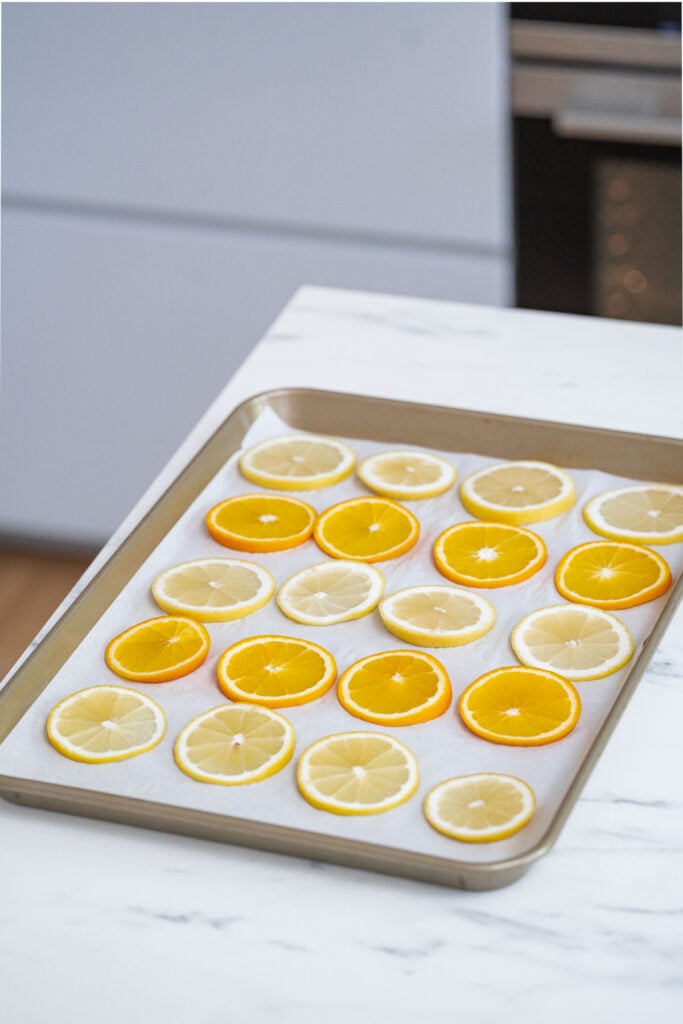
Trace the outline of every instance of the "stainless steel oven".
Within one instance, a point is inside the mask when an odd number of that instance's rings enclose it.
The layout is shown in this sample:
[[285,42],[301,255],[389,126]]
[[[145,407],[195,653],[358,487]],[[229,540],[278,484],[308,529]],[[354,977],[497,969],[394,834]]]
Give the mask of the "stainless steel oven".
[[681,324],[681,62],[679,5],[622,3],[588,4],[511,4],[511,29],[517,305],[526,307],[674,324]]

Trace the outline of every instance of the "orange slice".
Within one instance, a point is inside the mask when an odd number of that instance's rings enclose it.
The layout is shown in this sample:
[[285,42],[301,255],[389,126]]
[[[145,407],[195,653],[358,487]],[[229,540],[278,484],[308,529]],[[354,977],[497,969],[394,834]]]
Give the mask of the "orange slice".
[[588,526],[595,532],[611,539],[629,541],[636,543],[662,545],[683,541],[683,487],[659,484],[632,485],[598,495],[584,506],[583,515]]
[[460,487],[460,499],[469,513],[482,519],[519,525],[546,520],[565,512],[575,501],[574,485],[570,476],[564,471],[549,463],[534,461],[516,461],[490,466],[472,474],[463,481]]
[[206,516],[206,522],[209,532],[216,541],[228,548],[248,552],[271,552],[293,548],[303,543],[311,537],[316,516],[315,509],[303,501],[292,497],[252,494],[226,499],[213,507]]
[[452,697],[451,685],[445,669],[437,659],[425,653],[399,650],[370,655],[354,663],[341,676],[338,686],[338,698],[343,707],[354,716],[375,724],[401,726],[428,721],[442,715],[450,705]]
[[344,501],[329,508],[321,514],[315,526],[314,535],[316,542],[325,553],[336,558],[373,562],[394,558],[410,550],[417,542],[420,528],[418,519],[403,506],[392,500],[380,497],[360,497]]
[[560,675],[545,670],[514,666],[495,669],[481,676],[465,689],[460,699],[459,708],[463,721],[472,732],[494,743],[519,746],[533,746],[551,743],[567,735],[578,721],[582,705],[576,688]]
[[120,686],[100,685],[73,693],[58,703],[51,711],[47,723],[47,734],[52,745],[63,755],[73,760],[93,764],[106,763],[126,759],[150,750],[162,740],[166,730],[166,719],[163,711],[151,698],[134,690]]
[[502,840],[514,834],[527,824],[533,815],[536,804],[535,796],[530,786],[516,777],[499,773],[487,772],[452,778],[439,784],[428,793],[423,808],[426,819],[432,827],[448,837],[467,842],[490,842]]
[[316,808],[340,815],[366,815],[384,812],[397,806],[408,800],[416,790],[419,782],[418,764],[412,752],[392,736],[369,732],[348,732],[327,736],[311,744],[300,756],[297,771],[297,783],[302,796]]
[[168,681],[187,675],[203,663],[209,651],[210,637],[204,626],[191,619],[178,616],[162,616],[141,622],[129,628],[111,640],[105,651],[105,660],[110,669],[123,678],[141,682],[156,683]]
[[517,526],[499,523],[465,522],[450,527],[440,534],[434,544],[434,562],[441,575],[455,582],[473,587],[494,588],[516,584],[529,578],[541,569],[547,558],[546,546],[541,538],[533,532]]
[[336,664],[331,654],[323,648],[307,640],[275,635],[264,635],[241,640],[227,648],[218,660],[217,671],[219,689],[233,701],[245,701],[273,708],[300,705],[317,699],[331,688],[337,676]]
[[346,478],[353,470],[356,461],[355,454],[349,446],[330,438],[302,435],[293,435],[268,439],[250,448],[242,456],[238,464],[242,474],[252,482],[262,486],[280,490],[308,490],[332,485]]
[[571,601],[590,605],[608,610],[629,608],[653,600],[665,592],[671,584],[671,573],[668,565],[661,555],[643,546],[623,542],[598,541],[582,544],[572,549],[560,560],[555,575],[555,585],[561,595]]

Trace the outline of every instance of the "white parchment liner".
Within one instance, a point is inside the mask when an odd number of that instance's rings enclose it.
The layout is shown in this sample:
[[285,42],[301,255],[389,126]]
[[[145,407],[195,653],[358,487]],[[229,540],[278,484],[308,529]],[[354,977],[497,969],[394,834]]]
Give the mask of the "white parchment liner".
[[[242,621],[206,625],[213,641],[206,663],[189,676],[165,684],[136,684],[121,680],[104,664],[103,653],[107,641],[134,623],[161,613],[150,596],[150,585],[158,573],[177,562],[210,555],[246,558],[268,566],[280,586],[294,571],[326,559],[312,540],[289,552],[255,555],[232,552],[212,541],[203,522],[206,511],[228,496],[259,490],[240,476],[236,456],[230,459],[147,560],[0,747],[0,773],[292,827],[470,862],[488,863],[526,852],[544,834],[583,756],[590,747],[629,671],[629,666],[603,680],[576,684],[582,699],[582,716],[572,734],[558,742],[535,748],[517,748],[489,743],[467,731],[455,709],[460,692],[475,678],[491,668],[517,663],[508,642],[512,627],[529,611],[562,601],[554,588],[553,573],[560,557],[574,545],[597,538],[582,521],[581,508],[591,496],[633,481],[601,472],[570,470],[577,489],[577,503],[566,515],[529,527],[543,536],[548,548],[548,564],[533,579],[512,587],[481,591],[495,606],[498,618],[491,633],[467,647],[430,650],[445,665],[454,687],[454,707],[438,719],[424,724],[386,730],[352,717],[338,704],[334,690],[312,705],[282,710],[296,728],[297,746],[293,760],[276,776],[251,786],[229,787],[198,783],[177,770],[173,757],[173,742],[180,729],[196,714],[226,701],[215,682],[216,659],[228,645],[241,638],[271,632],[308,638],[332,651],[340,671],[369,653],[410,647],[386,632],[376,611],[362,619],[328,627],[305,627],[292,622],[279,611],[275,601]],[[313,808],[298,794],[295,779],[296,756],[312,741],[330,733],[357,729],[392,732],[416,754],[420,770],[420,789],[407,804],[380,815],[351,817],[333,815]],[[122,762],[95,766],[72,762],[55,751],[45,736],[45,721],[52,705],[74,690],[103,683],[115,683],[139,689],[159,701],[168,718],[168,734],[156,750]],[[428,825],[422,814],[422,800],[431,786],[451,776],[481,771],[509,772],[529,782],[536,794],[539,806],[532,822],[513,837],[494,844],[464,844],[439,835]],[[408,504],[421,521],[421,539],[409,554],[378,565],[386,578],[386,594],[410,585],[446,582],[433,566],[430,549],[437,534],[448,525],[471,518],[458,501],[457,487],[437,498]],[[617,613],[634,637],[637,654],[663,608],[667,595],[651,603]],[[320,511],[343,499],[368,493],[355,475],[338,485],[300,495]],[[269,409],[258,418],[244,439],[244,448],[262,439],[293,432]],[[457,467],[459,479],[497,460],[474,454],[440,453]],[[683,567],[683,544],[660,548],[676,579]],[[361,458],[392,446],[372,442],[348,440]]]

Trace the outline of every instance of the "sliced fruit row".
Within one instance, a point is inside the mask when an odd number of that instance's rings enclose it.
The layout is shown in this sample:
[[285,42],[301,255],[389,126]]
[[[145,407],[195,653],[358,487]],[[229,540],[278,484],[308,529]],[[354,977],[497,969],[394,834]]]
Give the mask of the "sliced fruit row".
[[[298,758],[297,782],[300,793],[316,808],[343,815],[366,815],[384,812],[407,801],[418,788],[419,774],[416,758],[405,745],[390,735],[367,732],[349,732],[328,736],[314,742]],[[281,715],[264,707],[242,704],[217,706],[199,715],[179,732],[173,754],[180,770],[199,782],[230,786],[252,784],[277,774],[292,758],[295,747],[294,727]],[[166,731],[166,716],[157,703],[136,691],[116,686],[97,686],[70,695],[53,708],[47,722],[48,738],[58,751],[73,760],[93,764],[121,761],[150,750],[160,743]],[[532,789],[521,780],[495,772],[447,779],[428,792],[423,806],[426,819],[434,828],[448,836],[465,841],[495,841],[512,835],[529,821],[536,805]]]
[[[468,476],[460,486],[460,500],[471,514],[485,520],[520,525],[543,521],[561,514],[573,505],[575,498],[574,484],[568,473],[547,462],[528,460],[519,460],[486,467]],[[316,489],[340,482],[351,474],[357,460],[350,446],[332,439],[307,435],[295,435],[267,440],[249,449],[240,459],[240,471],[249,480],[265,487],[288,490]],[[604,493],[590,500],[582,512],[589,528],[610,539],[649,544],[668,544],[683,540],[683,487],[669,484],[637,484]],[[384,497],[402,500],[416,500],[438,496],[448,490],[456,480],[457,472],[451,464],[439,456],[415,450],[391,450],[368,457],[358,466],[358,476],[369,489]],[[219,527],[216,537],[226,544]],[[267,548],[247,548],[243,550],[271,550]]]

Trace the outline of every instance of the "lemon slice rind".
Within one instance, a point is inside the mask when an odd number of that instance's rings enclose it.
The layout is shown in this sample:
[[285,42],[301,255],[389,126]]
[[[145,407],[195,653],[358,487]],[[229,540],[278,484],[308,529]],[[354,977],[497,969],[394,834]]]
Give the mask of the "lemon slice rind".
[[[659,484],[647,484],[615,489],[598,495],[585,504],[583,511],[583,516],[586,523],[595,533],[613,540],[621,540],[644,544],[666,545],[683,541],[683,487]],[[648,509],[643,508],[636,513],[636,522],[641,517],[641,528],[633,529],[616,523],[605,516],[605,507],[611,504],[630,503],[637,500],[639,495],[645,498],[646,494],[667,495],[672,499],[680,498],[681,511],[672,516],[674,523],[668,530],[656,531],[645,528],[661,515],[662,508],[658,509],[653,505]]]
[[[82,689],[71,694],[54,706],[50,712],[47,721],[47,733],[50,743],[63,755],[78,762],[92,764],[100,764],[124,760],[151,750],[160,743],[166,732],[166,717],[161,707],[149,697],[131,688],[103,684],[103,685]],[[93,752],[69,739],[64,733],[66,714],[79,703],[89,704],[88,697],[93,697],[95,704],[98,697],[102,697],[106,693],[119,695],[125,700],[130,702],[134,696],[139,709],[144,709],[150,713],[150,721],[154,723],[154,730],[143,742],[115,751]],[[93,710],[90,706],[86,729],[91,730],[97,727],[97,720],[93,718]],[[118,726],[114,724],[109,726],[102,725],[109,735]],[[128,718],[136,710],[132,708],[126,714]]]
[[[252,446],[239,459],[239,469],[247,479],[261,486],[280,490],[297,491],[316,489],[338,483],[351,474],[356,462],[355,452],[347,445],[332,438],[302,434],[271,438]],[[305,465],[306,442],[313,453],[313,446],[318,446],[321,453],[325,450],[332,458],[333,466],[316,471],[297,473],[297,467]],[[284,473],[257,467],[256,462],[272,456],[276,463],[279,453],[281,469],[283,456],[289,472]],[[301,449],[301,454],[288,459],[286,453],[288,448]]]
[[[360,618],[368,614],[376,608],[384,592],[385,582],[383,574],[375,567],[366,563],[342,559],[321,562],[305,568],[291,576],[281,587],[276,598],[278,606],[287,617],[299,623],[312,626],[329,625]],[[355,603],[350,603],[336,611],[314,614],[310,609],[320,605],[324,607],[326,598],[330,605],[335,603],[330,591],[324,592],[325,577],[332,579],[340,574],[348,574],[352,587],[354,577],[366,593]],[[338,597],[337,606],[342,602]],[[306,603],[308,610],[302,607]]]
[[[484,772],[448,779],[434,787],[426,796],[423,806],[424,815],[431,826],[445,836],[465,842],[478,843],[500,841],[516,833],[530,821],[536,808],[536,801],[534,793],[530,786],[522,780],[502,773]],[[521,802],[521,807],[506,820],[476,828],[462,822],[462,817],[486,817],[487,813],[501,818],[501,811],[494,806],[487,807],[487,795],[482,793],[482,784],[508,788]],[[459,796],[461,800],[473,797],[466,808],[462,809],[460,822],[445,813],[444,805]]]
[[[174,746],[174,755],[177,766],[183,773],[199,782],[229,786],[245,785],[261,781],[279,772],[291,759],[295,746],[295,734],[291,723],[281,715],[266,707],[245,703],[219,705],[192,719],[179,733]],[[269,724],[277,725],[282,735],[282,742],[279,749],[255,768],[236,774],[213,772],[203,769],[189,757],[190,741],[208,723],[214,724],[217,716],[229,721],[233,716],[239,726],[239,716],[244,710],[260,716],[265,728]],[[205,743],[206,753],[202,761],[214,755],[221,745],[220,732],[216,732],[215,727],[211,731],[212,740]]]
[[[481,469],[464,479],[460,486],[460,499],[467,510],[478,518],[517,525],[543,521],[561,514],[571,507],[575,499],[575,490],[573,480],[566,472],[551,464],[539,461],[526,460],[514,462],[501,463]],[[503,504],[490,501],[479,492],[480,484],[489,478],[503,472],[507,473],[517,467],[522,473],[526,470],[540,470],[560,484],[559,492],[551,498],[539,502],[516,505],[507,502]]]
[[[171,614],[183,615],[204,622],[230,621],[244,617],[264,606],[271,598],[275,590],[275,580],[271,572],[261,565],[246,560],[216,557],[211,557],[180,563],[169,568],[157,576],[152,585],[152,594],[159,607]],[[220,604],[220,594],[213,603],[190,602],[177,595],[192,589],[191,581],[187,586],[183,580],[184,575],[189,581],[192,576],[199,577],[196,581],[202,594],[207,595],[214,589],[222,592],[226,599]],[[239,591],[247,588],[247,596],[239,598]],[[233,580],[228,578],[232,570]],[[237,598],[229,597],[236,592]]]
[[[379,613],[387,630],[398,638],[415,645],[431,647],[450,647],[468,644],[484,636],[494,626],[496,615],[495,609],[489,601],[477,594],[471,594],[464,590],[446,585],[425,585],[406,588],[393,593],[382,600],[379,607]],[[439,612],[439,601],[443,602],[442,615],[448,616],[448,604],[455,606],[459,604],[478,613],[478,618],[474,623],[453,628],[426,628],[415,624],[405,614],[401,615],[401,605],[408,603],[412,597],[419,602],[420,597],[427,599],[425,603],[433,602],[437,616]],[[451,613],[451,623],[457,612],[454,606]],[[423,614],[430,614],[426,608]]]
[[[557,672],[573,682],[591,681],[603,678],[621,669],[632,657],[634,650],[633,638],[624,624],[615,616],[599,608],[575,604],[561,604],[538,609],[525,616],[513,629],[510,640],[513,651],[523,665]],[[616,638],[616,652],[589,668],[581,669],[572,664],[555,664],[553,659],[565,662],[571,659],[572,648],[579,654],[582,646],[589,644],[595,649],[600,641],[587,637],[586,626],[590,623],[605,633],[611,633],[611,642],[605,638],[604,642],[613,647]],[[578,627],[570,630],[570,640],[564,642],[551,634],[553,618],[563,616],[568,620],[575,619]],[[530,646],[527,635],[535,629],[543,629],[545,620],[545,640]],[[543,659],[534,653],[534,647],[543,647],[547,656]]]
[[[444,459],[427,453],[407,450],[397,450],[378,453],[363,460],[358,467],[358,476],[369,489],[380,495],[401,500],[419,500],[437,496],[448,490],[456,480],[457,470]],[[410,476],[419,479],[421,470],[429,476],[431,480],[421,483],[410,483]],[[387,479],[387,470],[395,478]]]
[[[419,772],[416,758],[406,746],[389,734],[357,731],[328,735],[312,743],[300,756],[297,768],[297,782],[300,793],[310,804],[318,809],[341,815],[367,815],[379,813],[392,809],[406,802],[415,792],[419,783]],[[369,769],[375,776],[375,790],[381,790],[381,773],[405,775],[405,779],[384,787],[390,790],[387,795],[374,801],[362,801],[350,799],[340,799],[329,792],[323,792],[320,787],[323,783],[327,789],[338,784],[339,789],[352,790],[363,783]],[[378,775],[372,764],[344,765],[344,748],[350,743],[372,746],[376,752],[375,763],[389,755],[395,763],[381,768]],[[322,765],[318,774],[314,762],[317,755],[325,755],[329,750],[331,763],[327,767]],[[333,750],[339,743],[341,747],[341,755]],[[315,777],[320,774],[320,781]],[[354,768],[362,770],[357,773]]]

